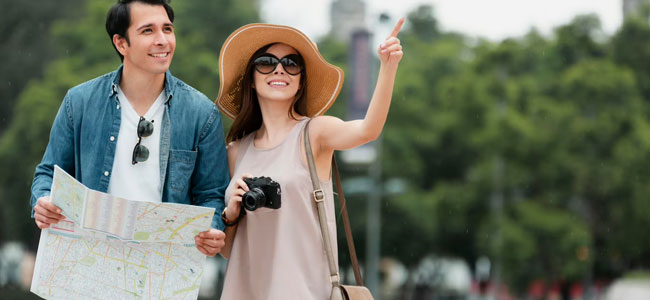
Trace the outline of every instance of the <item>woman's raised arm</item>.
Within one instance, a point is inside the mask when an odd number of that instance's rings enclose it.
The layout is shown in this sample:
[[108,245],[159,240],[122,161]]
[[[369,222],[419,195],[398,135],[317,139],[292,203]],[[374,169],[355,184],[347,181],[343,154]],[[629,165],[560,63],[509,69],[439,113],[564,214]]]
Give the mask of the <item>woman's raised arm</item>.
[[397,23],[392,32],[380,46],[377,51],[380,61],[380,66],[377,83],[364,120],[354,120],[345,122],[335,117],[326,116],[315,118],[310,127],[310,134],[314,135],[313,140],[319,145],[321,149],[336,150],[343,150],[353,148],[374,140],[378,138],[382,130],[386,120],[391,101],[395,79],[399,63],[403,55],[401,44],[397,36],[404,22],[404,18],[401,18]]

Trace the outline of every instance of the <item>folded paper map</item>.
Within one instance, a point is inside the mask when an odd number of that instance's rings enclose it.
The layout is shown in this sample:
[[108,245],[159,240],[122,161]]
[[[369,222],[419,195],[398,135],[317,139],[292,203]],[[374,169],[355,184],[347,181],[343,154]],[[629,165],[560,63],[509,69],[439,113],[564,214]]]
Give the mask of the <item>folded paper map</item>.
[[66,219],[41,231],[31,291],[46,299],[197,299],[205,258],[195,247],[194,238],[198,233],[209,229],[215,209],[197,206],[169,203],[157,203],[129,200],[89,189],[56,165],[50,197],[52,202],[60,208]]

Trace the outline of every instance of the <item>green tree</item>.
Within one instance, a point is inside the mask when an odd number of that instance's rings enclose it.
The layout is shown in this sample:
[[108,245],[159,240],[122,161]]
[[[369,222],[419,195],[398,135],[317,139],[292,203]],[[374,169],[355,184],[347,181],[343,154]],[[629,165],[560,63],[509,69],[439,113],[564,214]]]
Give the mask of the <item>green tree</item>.
[[110,70],[116,66],[116,56],[103,29],[103,22],[110,3],[90,1],[87,7],[87,13],[79,20],[63,20],[53,23],[52,34],[57,46],[52,49],[60,57],[47,65],[43,78],[31,81],[20,95],[15,108],[14,120],[0,141],[0,163],[3,167],[3,171],[0,175],[0,196],[3,206],[3,231],[4,239],[23,240],[33,245],[36,227],[33,221],[29,218],[31,209],[29,204],[31,180],[33,176],[35,167],[40,162],[49,137],[49,130],[59,106],[67,89]]
[[[591,240],[587,226],[576,215],[563,210],[548,208],[538,202],[532,201],[525,201],[514,204],[502,219],[492,219],[493,223],[483,228],[479,241],[479,247],[493,256],[500,256],[502,271],[506,280],[515,291],[523,292],[533,280],[542,278],[551,283],[562,281],[567,281],[571,282],[580,281],[589,269],[589,252]],[[496,244],[492,239],[497,227],[500,235]]]
[[78,7],[82,0],[44,1],[20,1],[2,0],[0,6],[4,9],[0,10],[0,38],[3,42],[0,46],[0,57],[2,57],[2,64],[0,64],[0,99],[3,99],[3,104],[0,108],[0,136],[11,122],[13,109],[19,94],[30,80],[43,74],[44,66],[56,56],[52,49],[56,43],[50,36],[51,25],[55,20],[70,18],[80,13]]
[[408,18],[411,29],[410,28],[411,33],[416,35],[422,40],[429,42],[438,36],[440,32],[438,28],[438,23],[434,16],[434,10],[433,6],[429,5],[421,5],[413,11],[408,14]]
[[177,38],[177,48],[171,68],[173,73],[187,83],[204,93],[211,99],[216,100],[219,87],[218,66],[219,52],[223,43],[231,32],[248,23],[259,22],[257,7],[258,0],[222,0],[216,1],[201,0],[197,1],[176,1],[172,3],[177,14],[175,23]]
[[[546,38],[533,31],[522,37],[495,43],[480,40],[474,44],[460,36],[441,33],[437,39],[429,40],[407,31],[400,37],[407,52],[401,64],[388,123],[384,133],[384,173],[409,179],[409,192],[385,202],[392,207],[385,215],[387,219],[401,218],[385,232],[384,253],[396,255],[411,266],[425,253],[461,256],[471,264],[478,255],[489,254],[498,263],[505,280],[521,291],[531,280],[564,281],[580,280],[593,271],[596,277],[616,276],[633,266],[647,266],[648,242],[629,236],[648,226],[647,202],[641,196],[648,184],[647,163],[643,158],[647,152],[648,138],[647,103],[642,100],[643,90],[636,82],[643,67],[622,65],[617,62],[644,60],[643,55],[619,46],[613,60],[608,51],[612,43],[625,44],[617,34],[611,41],[601,33],[599,20],[593,16],[579,16],[568,24],[558,27],[552,37]],[[541,262],[521,266],[527,259]],[[548,244],[552,249],[537,249]]]
[[650,99],[650,63],[647,59],[650,55],[650,26],[646,19],[631,18],[626,20],[622,26],[614,36],[611,43],[612,55],[614,61],[619,64],[627,67],[633,70],[641,90],[642,94],[645,99]]
[[603,36],[600,21],[597,16],[593,15],[583,15],[575,17],[571,23],[557,28],[555,32],[556,36],[556,52],[563,65],[570,65],[575,63],[584,58],[597,57],[603,57],[606,53],[602,45],[595,40]]

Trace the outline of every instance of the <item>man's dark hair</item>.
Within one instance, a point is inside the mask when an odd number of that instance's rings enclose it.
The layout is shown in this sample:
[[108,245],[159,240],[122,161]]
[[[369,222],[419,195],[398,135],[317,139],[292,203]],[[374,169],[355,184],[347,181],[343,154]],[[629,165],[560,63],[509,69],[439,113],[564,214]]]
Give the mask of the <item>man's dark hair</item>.
[[121,61],[123,61],[124,57],[117,49],[113,43],[113,36],[116,34],[126,39],[127,43],[130,43],[127,31],[130,25],[130,4],[134,2],[139,2],[151,5],[162,5],[166,11],[169,19],[173,24],[174,20],[174,14],[173,10],[169,4],[169,0],[119,0],[116,4],[112,6],[107,15],[105,27],[112,45],[120,57]]

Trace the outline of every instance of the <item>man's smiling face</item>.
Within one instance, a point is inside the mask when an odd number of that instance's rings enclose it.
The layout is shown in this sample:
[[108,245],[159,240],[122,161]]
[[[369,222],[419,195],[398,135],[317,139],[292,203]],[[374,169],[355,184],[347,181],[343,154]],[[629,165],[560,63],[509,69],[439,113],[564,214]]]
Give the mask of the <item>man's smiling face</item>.
[[130,4],[130,25],[127,31],[128,44],[125,39],[120,40],[124,44],[124,49],[120,51],[124,57],[124,66],[130,68],[137,69],[141,72],[155,74],[165,73],[170,67],[176,44],[174,31],[174,27],[162,5],[151,5],[139,2],[134,2]]

